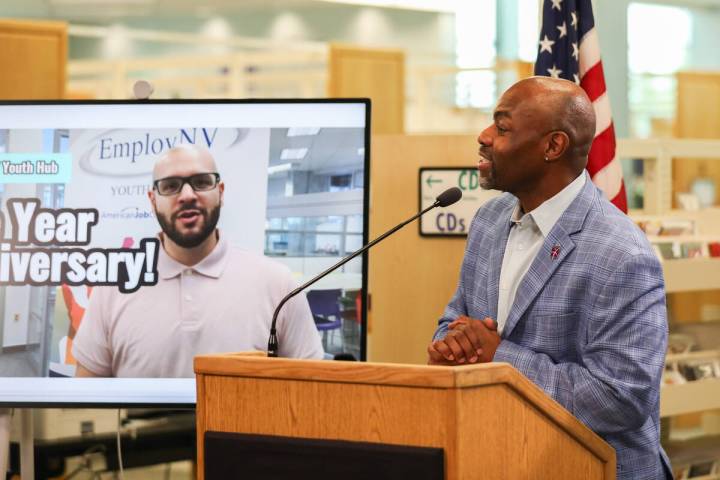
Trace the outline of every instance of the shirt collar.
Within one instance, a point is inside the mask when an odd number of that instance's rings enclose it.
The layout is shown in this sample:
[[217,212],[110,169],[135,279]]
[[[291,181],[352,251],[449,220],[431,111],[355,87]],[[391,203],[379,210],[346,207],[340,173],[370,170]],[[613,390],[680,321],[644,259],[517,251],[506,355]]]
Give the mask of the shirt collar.
[[510,220],[514,223],[519,223],[528,217],[536,224],[543,236],[546,238],[560,217],[578,195],[586,183],[586,175],[584,171],[574,180],[558,193],[527,214],[523,215],[519,201],[513,211]]
[[218,235],[218,242],[213,250],[206,257],[196,264],[192,266],[188,266],[181,263],[169,256],[165,250],[164,246],[160,249],[160,253],[158,259],[158,271],[161,278],[168,279],[178,276],[184,271],[189,270],[202,275],[213,278],[219,278],[224,270],[229,249],[228,243],[217,229]]

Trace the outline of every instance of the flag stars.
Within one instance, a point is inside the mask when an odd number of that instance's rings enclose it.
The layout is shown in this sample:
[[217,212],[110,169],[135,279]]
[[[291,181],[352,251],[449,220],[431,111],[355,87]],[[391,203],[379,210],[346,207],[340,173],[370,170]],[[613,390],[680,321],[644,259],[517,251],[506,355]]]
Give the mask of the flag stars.
[[562,73],[562,70],[556,68],[555,64],[553,64],[553,67],[548,69],[547,70],[549,74],[552,78],[560,78],[560,74]]
[[553,9],[557,8],[558,11],[561,11],[561,4],[563,0],[551,0],[552,2],[552,7]]
[[571,16],[572,20],[571,21],[571,26],[574,27],[575,30],[577,30],[577,25],[578,21],[577,16],[577,12],[573,11],[572,13],[571,11]]
[[556,27],[559,31],[559,38],[562,38],[567,35],[567,29],[566,22],[563,22],[563,24],[559,26],[556,26]]
[[577,62],[579,59],[579,53],[578,44],[575,42],[572,43],[572,48],[573,50],[571,54],[575,59]]
[[574,80],[574,82],[578,85],[580,85],[580,79],[578,75],[579,74],[573,74]]
[[552,54],[552,46],[555,42],[551,40],[545,35],[543,39],[539,42],[540,46],[540,53],[544,52],[542,51],[546,51],[551,54]]

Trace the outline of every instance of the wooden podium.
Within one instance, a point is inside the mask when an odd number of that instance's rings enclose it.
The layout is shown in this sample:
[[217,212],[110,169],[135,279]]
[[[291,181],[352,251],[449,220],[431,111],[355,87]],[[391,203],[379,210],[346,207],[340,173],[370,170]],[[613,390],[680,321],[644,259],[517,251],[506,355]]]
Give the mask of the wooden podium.
[[221,354],[195,357],[194,364],[197,382],[197,420],[198,478],[204,480],[204,440],[206,432],[235,432],[299,438],[345,440],[409,446],[438,447],[445,451],[445,479],[614,479],[616,474],[615,450],[510,365],[501,363],[453,367],[282,359],[250,354]]

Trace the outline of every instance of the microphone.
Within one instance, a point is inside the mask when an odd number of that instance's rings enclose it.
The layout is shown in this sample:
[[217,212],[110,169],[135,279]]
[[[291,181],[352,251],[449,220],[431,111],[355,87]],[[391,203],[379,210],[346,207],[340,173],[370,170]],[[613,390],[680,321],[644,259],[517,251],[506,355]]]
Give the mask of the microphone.
[[268,357],[277,357],[279,346],[276,328],[277,317],[283,305],[293,297],[302,291],[338,268],[369,249],[373,246],[400,229],[436,207],[446,207],[455,203],[462,197],[462,191],[457,187],[453,187],[446,190],[436,197],[436,201],[431,205],[383,234],[382,235],[338,262],[300,286],[293,290],[281,300],[274,312],[272,320],[268,345]]
[[417,216],[410,220],[411,221],[415,218],[420,216],[431,209],[437,206],[446,207],[455,203],[460,200],[462,196],[462,192],[460,188],[456,187],[453,187],[446,190],[436,197],[436,201],[432,206],[421,212]]

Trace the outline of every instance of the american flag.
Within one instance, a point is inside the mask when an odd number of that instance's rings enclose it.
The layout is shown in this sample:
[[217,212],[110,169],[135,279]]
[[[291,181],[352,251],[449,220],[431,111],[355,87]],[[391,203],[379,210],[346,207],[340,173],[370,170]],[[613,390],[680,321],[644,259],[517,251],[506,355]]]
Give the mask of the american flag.
[[579,84],[586,92],[593,103],[597,121],[595,138],[590,151],[587,169],[593,181],[619,209],[627,213],[627,203],[620,161],[615,155],[616,145],[609,98],[607,94],[600,54],[597,32],[595,28],[591,0],[543,0],[542,25],[538,53],[534,71],[535,75],[541,75],[567,79]]

